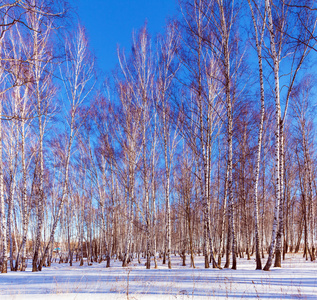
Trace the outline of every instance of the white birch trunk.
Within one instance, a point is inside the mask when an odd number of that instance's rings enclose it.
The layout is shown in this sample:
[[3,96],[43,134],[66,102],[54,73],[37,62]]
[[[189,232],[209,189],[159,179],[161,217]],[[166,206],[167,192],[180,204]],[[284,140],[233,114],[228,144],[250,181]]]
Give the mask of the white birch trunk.
[[221,228],[220,241],[218,259],[218,265],[220,268],[221,264],[221,259],[223,251],[224,238],[225,230],[225,226],[227,206],[228,185],[228,166],[227,164],[225,180],[224,191],[223,206],[222,211]]
[[275,248],[276,239],[278,222],[279,211],[280,205],[280,145],[280,126],[281,116],[280,101],[279,78],[279,59],[276,51],[275,38],[271,8],[269,0],[265,0],[266,11],[268,15],[268,28],[270,37],[271,55],[273,60],[274,66],[275,92],[275,142],[275,200],[274,215],[273,226],[268,258],[265,266],[263,270],[268,271],[272,264],[273,255]]
[[254,188],[255,226],[255,238],[256,260],[256,269],[261,271],[262,267],[260,251],[259,228],[259,212],[258,193],[258,189],[260,166],[261,154],[262,142],[263,130],[265,110],[265,99],[264,88],[263,71],[262,50],[262,46],[264,34],[266,19],[266,11],[265,11],[262,29],[259,40],[257,25],[252,5],[250,0],[248,0],[249,5],[251,12],[255,33],[256,45],[258,61],[259,70],[260,90],[261,113],[259,130],[258,139],[256,159],[256,164],[254,180]]
[[21,250],[22,252],[21,271],[25,271],[26,269],[26,244],[28,228],[28,214],[27,193],[27,171],[26,167],[25,148],[25,121],[24,117],[22,117],[21,124],[21,153],[22,175],[22,223],[23,221],[22,230],[22,239]]
[[227,114],[227,127],[228,149],[228,184],[229,206],[229,210],[231,226],[232,244],[232,269],[237,269],[236,258],[236,245],[235,226],[234,209],[233,186],[233,179],[232,175],[233,169],[233,151],[232,147],[233,133],[233,121],[232,102],[230,90],[231,81],[230,78],[230,63],[229,42],[229,38],[230,28],[227,28],[227,24],[225,16],[224,4],[221,2],[219,5],[220,15],[222,44],[223,50],[222,48],[224,63],[224,73],[226,102]]
[[[125,256],[123,260],[122,266],[125,267],[127,266],[129,258],[132,239],[132,236],[133,212],[134,195],[135,191],[135,160],[133,155],[133,158],[129,158],[129,170],[128,181],[127,202],[127,235],[125,245]],[[135,151],[135,146],[132,140],[132,152]]]
[[[38,266],[39,254],[41,243],[41,239],[43,223],[44,211],[44,156],[43,143],[44,135],[43,114],[41,88],[41,83],[40,83],[43,70],[41,66],[41,61],[46,59],[44,57],[44,52],[46,49],[45,45],[47,36],[39,36],[41,31],[39,25],[41,18],[35,11],[30,13],[31,25],[34,29],[32,33],[33,45],[33,59],[34,71],[33,69],[35,86],[36,109],[38,120],[39,147],[38,154],[39,165],[38,174],[39,181],[37,203],[37,219],[36,234],[33,258],[32,268],[32,272],[38,271]],[[40,43],[39,39],[41,38],[45,40]]]
[[165,169],[166,175],[165,192],[166,214],[166,235],[167,243],[166,241],[167,250],[168,268],[171,269],[171,230],[170,209],[170,165],[168,162],[167,144],[169,139],[169,135],[166,128],[167,124],[166,125],[165,107],[163,107],[163,122],[164,129],[163,127],[164,134],[163,132],[164,145],[164,149]]
[[[5,211],[4,192],[4,184],[3,163],[2,156],[3,148],[3,144],[2,121],[0,117],[0,201],[1,217],[1,221],[2,243],[2,266],[1,273],[7,273],[7,263],[8,257],[7,248],[7,244],[6,240],[7,236],[6,213]],[[3,99],[1,96],[0,103],[0,116],[2,116],[3,104]]]
[[280,126],[280,199],[279,218],[279,222],[277,235],[276,240],[275,260],[274,267],[281,267],[282,254],[283,248],[282,250],[282,245],[284,229],[284,147],[283,126],[283,122],[281,119]]
[[8,203],[7,225],[7,242],[8,246],[6,246],[10,249],[9,253],[10,263],[10,270],[13,271],[13,250],[12,229],[12,214],[13,202],[14,184],[13,163],[13,148],[12,141],[11,140],[11,144],[9,158],[9,192],[7,201]]
[[157,120],[156,116],[156,112],[155,111],[154,120],[154,132],[153,136],[152,157],[152,182],[151,186],[152,192],[152,214],[153,212],[152,225],[153,248],[154,254],[154,268],[157,269],[157,254],[156,231],[156,192],[155,169],[156,149],[156,127],[157,129],[156,120]]

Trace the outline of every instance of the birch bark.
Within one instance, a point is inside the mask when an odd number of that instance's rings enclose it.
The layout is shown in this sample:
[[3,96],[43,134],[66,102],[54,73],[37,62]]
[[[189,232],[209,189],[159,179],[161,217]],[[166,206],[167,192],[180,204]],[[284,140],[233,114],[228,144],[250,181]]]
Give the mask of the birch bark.
[[252,20],[254,28],[257,53],[259,70],[260,90],[261,113],[259,129],[257,149],[256,160],[256,165],[254,179],[254,190],[255,224],[255,237],[256,259],[256,269],[261,271],[262,267],[260,251],[259,227],[259,213],[258,188],[260,168],[262,141],[263,130],[265,111],[265,103],[264,84],[263,69],[262,50],[262,46],[264,35],[266,19],[266,12],[265,10],[263,23],[261,31],[259,36],[258,30],[258,26],[256,20],[253,8],[250,0],[248,0],[249,5],[251,12]]
[[265,266],[263,270],[268,271],[272,264],[273,255],[275,248],[276,238],[277,232],[278,220],[280,205],[280,142],[280,128],[281,116],[280,99],[279,76],[279,59],[277,51],[276,53],[276,48],[275,35],[273,25],[272,12],[270,2],[269,0],[265,0],[265,5],[268,16],[268,27],[270,39],[271,55],[274,64],[275,96],[275,160],[275,200],[274,215],[273,226],[268,258]]
[[[3,149],[3,135],[2,122],[2,118],[0,118],[0,197],[1,221],[2,243],[2,266],[1,273],[7,273],[7,263],[8,257],[7,248],[7,244],[6,240],[7,236],[6,215],[5,209],[4,194],[4,184],[3,163],[2,155]],[[3,95],[0,95],[0,116],[2,115],[3,105]]]

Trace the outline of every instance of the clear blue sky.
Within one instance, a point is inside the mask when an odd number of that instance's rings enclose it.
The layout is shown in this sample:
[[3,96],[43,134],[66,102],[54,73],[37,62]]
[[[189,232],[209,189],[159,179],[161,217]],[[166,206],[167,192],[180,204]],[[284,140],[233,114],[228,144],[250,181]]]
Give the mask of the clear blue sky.
[[150,34],[154,38],[156,34],[163,31],[167,18],[176,14],[177,8],[176,0],[73,0],[72,4],[76,9],[82,24],[86,27],[91,48],[94,52],[97,58],[98,67],[105,73],[111,71],[117,64],[117,46],[124,47],[126,51],[130,51],[132,30],[136,30],[143,26],[146,20]]

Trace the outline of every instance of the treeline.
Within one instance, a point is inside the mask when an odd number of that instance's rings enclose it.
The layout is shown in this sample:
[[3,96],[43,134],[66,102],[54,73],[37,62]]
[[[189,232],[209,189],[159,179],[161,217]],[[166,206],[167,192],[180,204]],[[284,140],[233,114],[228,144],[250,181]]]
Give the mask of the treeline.
[[256,257],[256,269],[262,269],[263,258],[267,255],[264,270],[269,270],[273,263],[279,268],[286,253],[302,251],[307,259],[315,260],[316,224],[316,161],[314,127],[314,69],[315,47],[316,1],[194,0],[180,1],[178,18],[170,21],[161,35],[151,39],[146,26],[132,34],[132,47],[128,54],[118,49],[118,67],[106,80],[99,75],[85,35],[85,30],[71,14],[71,9],[65,1],[32,0],[5,0],[0,6],[0,228],[0,260],[2,272],[25,270],[28,260],[32,259],[32,271],[38,271],[51,264],[55,248],[59,248],[60,260],[72,264],[75,258],[83,265],[85,255],[88,264],[105,260],[110,268],[111,258],[120,259],[124,267],[134,258],[146,257],[146,268],[150,268],[152,259],[156,269],[161,258],[172,269],[171,254],[179,254],[185,266],[187,255],[193,268],[197,254],[205,256],[205,268],[237,267],[237,257]]

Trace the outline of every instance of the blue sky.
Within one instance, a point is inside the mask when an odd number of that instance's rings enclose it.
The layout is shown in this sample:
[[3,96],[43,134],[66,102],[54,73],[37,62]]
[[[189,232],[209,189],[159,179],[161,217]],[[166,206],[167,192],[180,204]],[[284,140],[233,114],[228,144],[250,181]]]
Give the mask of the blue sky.
[[136,30],[143,26],[147,19],[148,28],[152,38],[158,33],[163,31],[167,18],[176,14],[177,8],[176,0],[73,0],[73,5],[77,10],[81,23],[86,27],[91,48],[96,55],[98,67],[105,73],[107,73],[114,69],[117,63],[117,46],[123,47],[128,51],[130,51],[132,30]]

